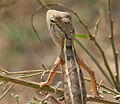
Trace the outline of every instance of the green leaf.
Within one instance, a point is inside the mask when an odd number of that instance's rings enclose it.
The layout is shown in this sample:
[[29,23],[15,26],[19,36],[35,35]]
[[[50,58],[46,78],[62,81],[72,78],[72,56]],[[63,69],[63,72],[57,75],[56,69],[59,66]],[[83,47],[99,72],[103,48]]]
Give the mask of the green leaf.
[[81,38],[88,39],[88,37],[84,34],[75,34],[75,37],[80,37]]

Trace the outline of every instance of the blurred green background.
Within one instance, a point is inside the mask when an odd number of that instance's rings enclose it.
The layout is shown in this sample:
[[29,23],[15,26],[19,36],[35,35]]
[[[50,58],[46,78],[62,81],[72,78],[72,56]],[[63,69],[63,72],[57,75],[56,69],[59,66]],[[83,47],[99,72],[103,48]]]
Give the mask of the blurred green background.
[[[37,31],[40,36],[41,40],[41,43],[36,37],[31,25],[31,16],[35,9],[41,5],[37,2],[37,0],[0,0],[0,64],[1,66],[9,71],[18,71],[34,69],[42,69],[41,65],[44,64],[50,69],[53,64],[55,59],[59,53],[59,49],[55,46],[50,36],[47,28],[46,21],[45,17],[46,11],[43,9],[34,16],[34,24]],[[77,12],[81,19],[88,25],[91,32],[94,33],[94,27],[96,23],[96,21],[100,18],[101,20],[99,28],[97,37],[97,41],[98,41],[105,51],[108,60],[113,73],[115,73],[115,70],[113,57],[111,49],[110,41],[109,41],[108,37],[110,33],[109,21],[107,13],[107,0],[44,0],[45,3],[61,3],[72,9]],[[35,94],[35,89],[25,88],[23,86],[22,86],[17,85],[20,87],[14,87],[8,95],[1,101],[0,102],[4,104],[14,104],[13,95],[17,93],[20,97],[20,104],[25,104],[32,100],[32,96],[37,94]],[[114,23],[114,32],[116,48],[120,51],[119,40],[120,42],[120,33],[119,35],[120,27],[120,0],[112,0],[112,12]],[[96,66],[91,60],[87,54],[76,44],[75,45],[79,56],[81,57],[87,62],[91,69],[95,71],[96,78],[98,82],[102,79],[104,79],[103,75],[101,73]],[[92,42],[85,39],[80,39],[80,40],[94,55],[99,61],[102,65],[104,64],[102,60],[101,56],[99,52]],[[73,16],[72,20],[75,28],[76,33],[86,34],[82,26],[78,23],[77,19]],[[38,77],[30,79],[37,82],[41,81],[40,80],[39,75]],[[90,88],[88,85],[88,93],[90,93],[91,86]],[[88,76],[88,75],[85,71],[85,76],[89,77]],[[15,2],[12,4],[9,3],[13,1]],[[103,82],[107,84],[106,80]]]

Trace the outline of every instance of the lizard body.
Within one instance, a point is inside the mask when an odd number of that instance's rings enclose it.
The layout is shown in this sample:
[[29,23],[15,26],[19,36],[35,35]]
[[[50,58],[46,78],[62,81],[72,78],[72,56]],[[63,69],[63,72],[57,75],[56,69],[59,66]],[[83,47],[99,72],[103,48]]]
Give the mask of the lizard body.
[[54,10],[49,10],[47,13],[47,21],[49,21],[48,26],[50,32],[53,39],[58,46],[61,47],[61,55],[60,55],[62,62],[64,77],[64,96],[66,100],[67,103],[72,104],[86,104],[86,91],[82,73],[77,57],[76,59],[76,55],[74,47],[74,29],[72,25],[71,18],[70,14],[66,12],[62,12]]
[[85,64],[81,59],[79,59],[76,53],[74,46],[74,36],[75,32],[72,23],[71,16],[69,13],[65,12],[58,11],[54,10],[48,10],[46,17],[48,28],[50,32],[51,36],[53,40],[60,49],[61,47],[61,52],[59,56],[56,60],[52,68],[51,73],[50,73],[47,81],[42,83],[41,82],[41,86],[49,86],[51,83],[53,79],[60,64],[62,65],[63,72],[64,76],[64,94],[65,100],[67,103],[68,104],[86,104],[86,92],[85,83],[83,77],[83,73],[82,73],[80,65],[89,73],[92,80],[92,84],[94,92],[98,95],[97,86],[96,88],[96,83],[95,79],[94,74]]

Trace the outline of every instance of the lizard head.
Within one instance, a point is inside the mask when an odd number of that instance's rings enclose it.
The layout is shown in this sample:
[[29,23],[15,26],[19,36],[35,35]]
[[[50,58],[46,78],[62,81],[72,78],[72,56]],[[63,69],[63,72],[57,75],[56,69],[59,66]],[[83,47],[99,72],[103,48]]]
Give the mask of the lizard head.
[[59,46],[61,46],[63,42],[65,37],[67,36],[68,37],[74,37],[71,35],[74,35],[74,29],[72,25],[71,16],[69,13],[65,12],[63,12],[55,10],[48,10],[46,17],[48,28],[53,39],[55,43]]

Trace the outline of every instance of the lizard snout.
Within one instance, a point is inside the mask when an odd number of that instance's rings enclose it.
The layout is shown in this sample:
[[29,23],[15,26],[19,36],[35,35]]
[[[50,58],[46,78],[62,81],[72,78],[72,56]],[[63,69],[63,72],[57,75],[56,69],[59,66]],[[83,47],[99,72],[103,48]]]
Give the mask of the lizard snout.
[[71,22],[70,21],[66,21],[63,23],[67,24],[71,24]]
[[71,22],[68,18],[64,18],[63,20],[62,18],[62,22],[67,25],[67,24],[71,24]]

